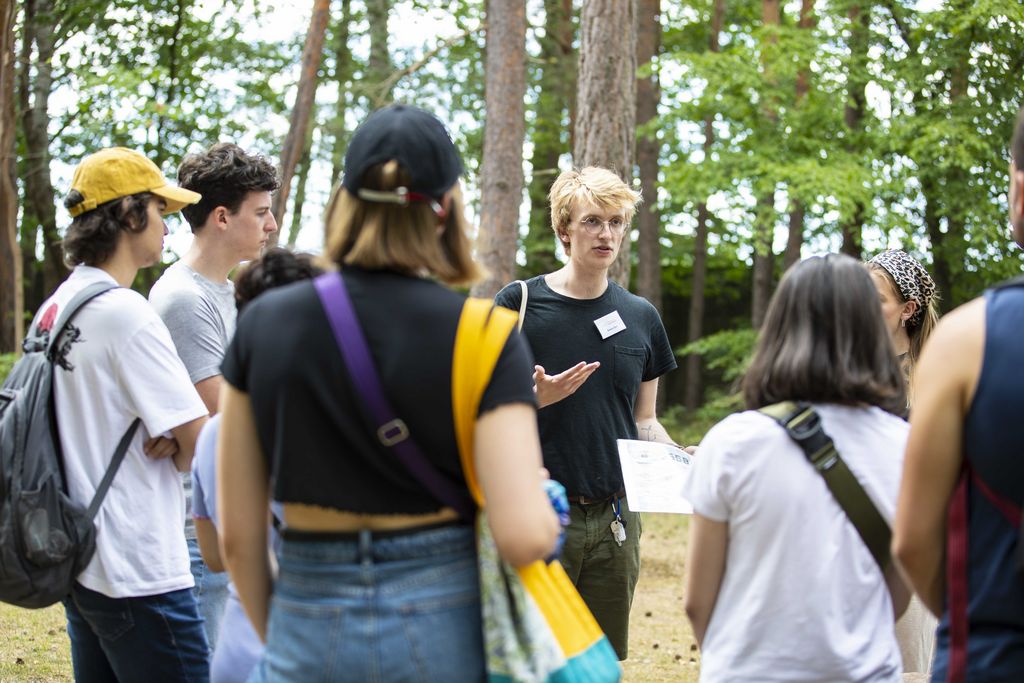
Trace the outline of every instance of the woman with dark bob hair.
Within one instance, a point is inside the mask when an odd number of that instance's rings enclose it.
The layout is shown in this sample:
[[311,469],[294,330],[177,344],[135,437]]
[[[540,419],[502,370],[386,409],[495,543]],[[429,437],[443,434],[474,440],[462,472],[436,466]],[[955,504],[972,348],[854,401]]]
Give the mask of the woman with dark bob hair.
[[[458,183],[463,164],[442,122],[422,110],[396,104],[373,113],[355,132],[346,155],[343,182],[334,192],[326,214],[327,254],[341,271],[267,292],[246,307],[224,360],[217,479],[224,558],[245,610],[267,648],[250,681],[468,681],[485,679],[479,582],[474,529],[405,467],[391,446],[408,438],[416,443],[436,475],[455,491],[468,495],[455,433],[452,404],[453,348],[465,297],[442,284],[470,283],[481,274],[473,261]],[[561,527],[543,488],[530,355],[515,331],[506,342],[479,406],[473,455],[499,554],[513,565],[525,565],[552,554]],[[370,363],[397,418],[380,426],[342,356],[320,296],[326,285],[350,296],[356,323],[366,338]],[[278,577],[272,586],[267,550],[267,511],[270,500],[281,504],[284,520]]]
[[908,595],[891,565],[885,574],[818,472],[780,423],[758,410],[783,401],[810,402],[841,457],[886,521],[892,521],[908,425],[898,417],[906,407],[904,380],[880,314],[877,293],[865,268],[850,256],[830,255],[806,259],[789,269],[771,300],[751,366],[741,384],[747,410],[730,416],[711,429],[703,440],[684,493],[694,506],[687,564],[686,609],[702,651],[701,681],[900,681],[900,654],[894,634],[894,617],[905,609]]

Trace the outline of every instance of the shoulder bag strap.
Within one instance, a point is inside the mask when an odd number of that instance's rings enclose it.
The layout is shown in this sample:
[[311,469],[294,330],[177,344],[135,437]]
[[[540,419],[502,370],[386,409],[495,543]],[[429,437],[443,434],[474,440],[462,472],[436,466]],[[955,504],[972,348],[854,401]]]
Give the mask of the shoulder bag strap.
[[776,420],[800,447],[815,470],[821,475],[832,494],[854,526],[884,574],[891,562],[890,548],[891,529],[861,485],[838,453],[832,440],[822,428],[820,416],[808,403],[784,402],[761,408],[761,412]]
[[314,285],[331,327],[338,348],[356,389],[364,400],[377,426],[376,433],[379,442],[392,451],[411,474],[426,487],[437,500],[451,507],[465,520],[472,520],[474,515],[474,503],[431,464],[411,436],[407,426],[395,413],[386,396],[352,303],[340,273],[328,273],[315,278]]
[[519,315],[517,327],[517,331],[521,332],[524,322],[528,299],[528,286],[526,282],[522,280],[517,280],[521,290],[521,301],[519,311]]
[[516,313],[494,305],[490,300],[471,298],[465,302],[458,326],[453,354],[452,388],[453,413],[460,456],[467,485],[478,506],[484,507],[484,499],[477,480],[474,453],[474,431],[480,403],[502,350],[516,322]]

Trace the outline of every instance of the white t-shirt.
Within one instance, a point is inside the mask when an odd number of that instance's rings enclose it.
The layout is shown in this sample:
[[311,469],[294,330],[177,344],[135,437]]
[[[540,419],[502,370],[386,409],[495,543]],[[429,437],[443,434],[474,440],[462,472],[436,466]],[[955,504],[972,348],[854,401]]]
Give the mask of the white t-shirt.
[[[83,586],[113,598],[148,596],[193,586],[187,547],[181,530],[184,522],[184,494],[172,459],[153,460],[143,453],[144,440],[208,414],[176,352],[165,325],[140,294],[125,288],[108,291],[82,308],[71,324],[78,332],[65,357],[68,368],[57,367],[54,388],[57,417],[71,499],[85,507],[89,504],[123,434],[136,417],[143,419],[96,517],[96,553],[78,579]],[[77,292],[94,283],[114,280],[103,270],[80,265],[42,306],[42,320],[58,314]]]
[[[894,632],[893,607],[881,571],[859,535],[803,452],[774,420],[753,410],[730,416],[709,431],[700,447],[684,493],[701,516],[728,524],[729,534],[725,572],[702,648],[701,681],[900,681],[901,660]],[[824,426],[844,460],[890,525],[893,520],[908,424],[880,409],[817,405]]]

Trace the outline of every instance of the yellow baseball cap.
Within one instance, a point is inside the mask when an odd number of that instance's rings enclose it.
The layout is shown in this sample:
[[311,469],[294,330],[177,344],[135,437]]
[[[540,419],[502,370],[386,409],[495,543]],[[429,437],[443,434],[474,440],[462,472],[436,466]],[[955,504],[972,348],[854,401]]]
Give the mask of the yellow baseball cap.
[[185,206],[199,202],[201,198],[200,194],[171,184],[152,161],[137,151],[122,147],[114,147],[101,150],[84,158],[75,169],[71,189],[77,191],[84,200],[67,208],[73,217],[94,209],[98,206],[118,198],[144,192],[149,192],[162,198],[166,203],[165,215],[178,211]]

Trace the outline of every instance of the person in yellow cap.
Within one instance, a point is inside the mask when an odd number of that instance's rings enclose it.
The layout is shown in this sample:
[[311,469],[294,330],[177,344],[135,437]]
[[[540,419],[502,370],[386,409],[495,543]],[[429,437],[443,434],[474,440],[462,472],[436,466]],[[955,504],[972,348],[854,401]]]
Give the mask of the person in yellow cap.
[[[66,262],[75,269],[40,309],[33,324],[38,333],[48,335],[59,315],[74,302],[88,300],[55,343],[54,404],[69,497],[87,507],[108,470],[113,472],[112,482],[95,517],[96,551],[64,602],[76,681],[208,681],[209,650],[193,592],[188,551],[182,531],[184,496],[177,472],[189,469],[195,441],[208,413],[178,355],[166,326],[141,294],[128,289],[139,269],[159,261],[166,229],[162,216],[200,200],[200,194],[171,185],[153,162],[136,151],[112,147],[86,157],[77,167],[64,205],[73,217],[63,243]],[[120,465],[113,456],[123,438],[129,444]]]

